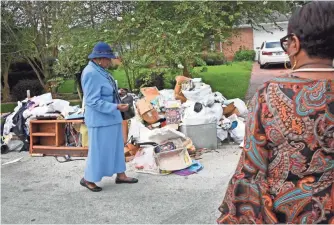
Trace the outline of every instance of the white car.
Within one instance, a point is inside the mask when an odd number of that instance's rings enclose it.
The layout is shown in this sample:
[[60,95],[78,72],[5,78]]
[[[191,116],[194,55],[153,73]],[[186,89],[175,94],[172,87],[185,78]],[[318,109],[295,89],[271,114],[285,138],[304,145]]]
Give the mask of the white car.
[[260,64],[260,68],[262,69],[267,66],[270,65],[280,64],[284,64],[286,60],[288,66],[290,66],[290,63],[288,55],[284,51],[281,46],[280,41],[264,41],[259,49],[258,47],[258,63]]

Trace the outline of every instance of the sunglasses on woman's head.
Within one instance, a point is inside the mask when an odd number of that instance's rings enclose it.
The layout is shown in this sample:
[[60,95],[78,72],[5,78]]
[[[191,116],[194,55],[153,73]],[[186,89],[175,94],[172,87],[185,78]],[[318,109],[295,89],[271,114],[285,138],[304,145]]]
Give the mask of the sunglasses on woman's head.
[[280,43],[282,48],[285,52],[287,52],[288,46],[288,39],[296,35],[293,33],[291,33],[287,35],[280,39]]

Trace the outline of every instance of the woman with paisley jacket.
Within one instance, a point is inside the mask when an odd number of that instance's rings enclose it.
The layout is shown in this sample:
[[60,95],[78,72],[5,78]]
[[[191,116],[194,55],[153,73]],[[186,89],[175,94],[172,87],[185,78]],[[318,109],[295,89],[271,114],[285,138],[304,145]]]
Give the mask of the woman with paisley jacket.
[[221,216],[217,219],[218,223],[232,223],[236,224],[245,223],[261,223],[328,224],[334,224],[334,79],[333,59],[334,55],[334,2],[328,1],[312,1],[295,11],[289,21],[287,35],[281,39],[282,46],[289,56],[292,67],[292,72],[289,76],[277,78],[264,84],[256,93],[252,101],[246,127],[245,145],[237,169],[230,182],[224,199],[220,207]]

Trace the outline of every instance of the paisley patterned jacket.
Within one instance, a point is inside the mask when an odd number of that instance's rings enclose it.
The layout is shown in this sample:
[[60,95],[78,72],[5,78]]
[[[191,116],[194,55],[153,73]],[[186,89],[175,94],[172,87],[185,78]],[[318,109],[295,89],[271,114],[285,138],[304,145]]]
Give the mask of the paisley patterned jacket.
[[264,84],[255,95],[252,101],[246,127],[245,146],[235,173],[230,182],[222,204],[219,209],[222,214],[218,219],[217,223],[232,223],[236,224],[245,223],[249,224],[278,223],[311,224],[315,223],[330,224],[334,223],[334,133],[334,80],[311,80],[292,77],[281,77]]

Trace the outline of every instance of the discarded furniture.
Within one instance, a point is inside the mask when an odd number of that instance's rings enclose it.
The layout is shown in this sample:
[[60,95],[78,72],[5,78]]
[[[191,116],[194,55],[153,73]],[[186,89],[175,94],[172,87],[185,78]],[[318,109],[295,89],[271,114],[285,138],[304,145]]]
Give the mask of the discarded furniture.
[[83,123],[83,120],[31,120],[30,123],[30,155],[40,155],[63,156],[68,155],[76,157],[83,157],[87,156],[88,151],[88,147],[72,147],[66,146],[65,135],[65,128],[67,123],[78,124]]

